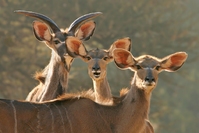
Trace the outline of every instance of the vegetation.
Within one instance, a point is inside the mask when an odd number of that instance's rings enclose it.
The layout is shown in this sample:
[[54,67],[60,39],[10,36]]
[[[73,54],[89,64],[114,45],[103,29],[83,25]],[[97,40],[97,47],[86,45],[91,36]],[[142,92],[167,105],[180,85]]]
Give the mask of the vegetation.
[[[20,0],[0,0],[0,62],[0,97],[10,99],[25,99],[26,95],[39,83],[33,77],[35,72],[43,69],[48,63],[50,56],[50,49],[43,43],[38,41],[34,36],[32,32],[32,23],[34,19],[13,13],[19,9],[35,11],[46,15],[53,19],[60,27],[64,28],[68,27],[73,20],[82,15],[91,12],[100,11],[104,14],[95,19],[97,26],[96,30],[93,36],[89,41],[85,42],[87,48],[90,49],[98,47],[108,49],[111,44],[117,39],[125,37],[130,37],[132,41],[132,52],[135,57],[143,54],[150,54],[161,58],[169,54],[179,51],[183,51],[187,52],[189,56],[184,66],[177,73],[162,73],[159,79],[159,83],[157,87],[153,92],[151,103],[150,119],[157,133],[194,133],[199,132],[198,126],[199,120],[199,108],[198,104],[199,100],[198,82],[199,76],[197,66],[199,63],[199,52],[198,54],[199,42],[198,6],[199,2],[196,0],[169,0],[165,1],[155,0],[130,0],[126,1],[118,0],[97,1],[99,0],[74,0],[76,1],[64,0],[55,1],[51,0],[34,1]],[[92,87],[92,82],[87,73],[87,64],[77,58],[73,64],[70,74],[69,85],[69,92],[74,92],[88,89]],[[133,73],[128,71],[122,71],[117,68],[113,62],[108,67],[108,79],[114,95],[118,95],[121,88],[129,86]]]

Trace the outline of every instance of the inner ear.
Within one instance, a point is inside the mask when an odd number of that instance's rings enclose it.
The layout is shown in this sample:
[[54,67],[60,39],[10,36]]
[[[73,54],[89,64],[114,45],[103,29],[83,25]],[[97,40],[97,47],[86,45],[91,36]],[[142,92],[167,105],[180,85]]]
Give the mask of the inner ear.
[[131,39],[129,38],[122,38],[124,39],[120,39],[114,42],[113,44],[115,47],[116,48],[120,48],[130,51],[131,47]]
[[48,43],[51,39],[52,38],[51,33],[47,25],[44,23],[38,21],[34,21],[33,24],[33,29],[35,37],[40,41],[48,41]]
[[116,49],[113,51],[114,62],[115,60],[116,65],[120,68],[126,68],[132,66],[135,62],[131,53],[130,52],[120,48]]
[[75,35],[75,36],[81,40],[86,40],[91,39],[89,38],[93,35],[95,28],[96,25],[94,21],[90,21],[88,22],[87,22],[81,25]]
[[119,48],[124,49],[130,51],[131,47],[131,39],[127,37],[128,38],[119,39],[113,43],[109,49],[110,56],[111,54],[112,56],[112,53],[115,48]]
[[187,58],[187,54],[184,52],[178,52],[174,54],[172,54],[164,58],[163,59],[161,64],[162,68],[166,70],[167,71],[172,71],[170,72],[178,70],[184,63],[185,62]]
[[181,66],[182,64],[182,62],[183,64],[187,56],[186,54],[180,53],[182,54],[178,54],[171,56],[171,60],[172,64],[174,64],[178,66]]
[[85,56],[87,53],[86,49],[82,43],[81,40],[78,39],[74,37],[71,36],[67,38],[66,41],[66,45],[68,52],[72,57],[76,57],[77,55],[81,56]]

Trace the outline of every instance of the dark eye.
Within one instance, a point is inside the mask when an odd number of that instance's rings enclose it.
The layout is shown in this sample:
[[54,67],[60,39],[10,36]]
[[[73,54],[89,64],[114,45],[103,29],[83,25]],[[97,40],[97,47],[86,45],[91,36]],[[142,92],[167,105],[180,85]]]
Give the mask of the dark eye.
[[106,60],[104,61],[108,60],[108,57],[104,57],[103,60]]
[[138,70],[142,68],[141,67],[140,65],[136,65],[136,67]]
[[160,66],[156,66],[155,69],[158,70],[160,69]]
[[61,42],[58,40],[54,40],[55,45],[56,44],[59,44]]
[[89,60],[92,58],[88,56],[87,55],[86,59]]

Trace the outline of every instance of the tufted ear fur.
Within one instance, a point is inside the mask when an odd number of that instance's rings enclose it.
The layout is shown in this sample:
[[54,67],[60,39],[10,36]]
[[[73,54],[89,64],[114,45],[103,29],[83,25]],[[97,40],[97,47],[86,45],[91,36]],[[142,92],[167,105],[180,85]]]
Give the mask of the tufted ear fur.
[[175,53],[170,55],[162,59],[161,58],[161,62],[160,64],[162,69],[166,71],[173,72],[177,70],[183,65],[187,58],[187,53],[183,52],[177,52]]
[[126,69],[134,65],[136,62],[134,58],[130,52],[121,48],[118,48],[113,51],[113,56],[115,63],[118,67],[122,69]]
[[69,36],[66,40],[66,46],[69,53],[69,55],[72,55],[70,56],[75,57],[79,55],[81,56],[85,56],[87,53],[86,49],[82,43],[83,42],[75,37],[70,36],[70,38]]
[[112,57],[113,51],[115,48],[120,48],[130,51],[131,47],[131,39],[127,37],[125,38],[119,39],[113,43],[109,49],[109,53]]
[[75,35],[75,36],[81,40],[86,40],[84,41],[91,39],[89,38],[93,35],[95,28],[96,25],[94,21],[89,21],[85,23],[80,26]]
[[47,41],[47,42],[51,41],[52,38],[50,30],[46,24],[42,22],[36,21],[34,21],[33,24],[33,29],[35,37],[40,41]]

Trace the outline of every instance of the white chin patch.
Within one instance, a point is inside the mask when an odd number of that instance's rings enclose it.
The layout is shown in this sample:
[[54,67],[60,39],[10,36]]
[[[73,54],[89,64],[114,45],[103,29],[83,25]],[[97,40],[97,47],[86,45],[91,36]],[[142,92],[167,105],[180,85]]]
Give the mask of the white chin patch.
[[145,88],[151,88],[155,87],[156,83],[155,85],[155,82],[148,82],[146,81],[142,83],[142,86]]
[[95,78],[99,78],[101,73],[101,71],[94,71],[92,72]]

